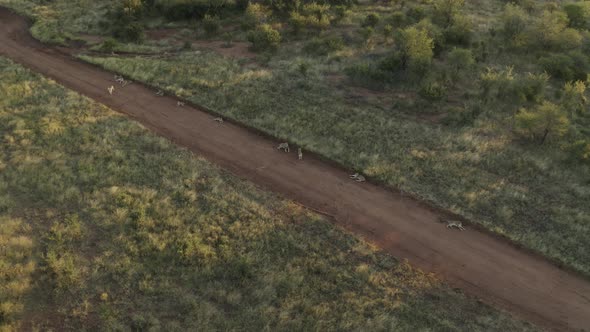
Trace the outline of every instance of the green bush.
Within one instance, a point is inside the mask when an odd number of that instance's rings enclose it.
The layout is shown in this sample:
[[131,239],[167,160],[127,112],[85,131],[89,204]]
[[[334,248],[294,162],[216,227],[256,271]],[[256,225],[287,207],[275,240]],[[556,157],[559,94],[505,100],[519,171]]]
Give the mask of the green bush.
[[548,75],[544,73],[538,74],[527,73],[526,75],[522,76],[522,75],[515,78],[508,87],[511,91],[511,95],[515,97],[519,101],[524,101],[537,103],[543,100],[549,79]]
[[281,36],[279,32],[267,24],[263,24],[255,30],[250,32],[247,37],[248,41],[252,43],[252,47],[254,51],[276,50],[281,42]]
[[377,14],[371,13],[366,16],[362,24],[363,27],[375,27],[379,24],[380,18]]
[[311,54],[320,55],[326,55],[333,52],[340,50],[344,48],[344,40],[340,37],[331,37],[327,38],[314,38],[303,47],[304,51]]
[[383,31],[382,32],[385,39],[387,40],[393,36],[393,27],[389,24],[388,24],[383,27]]
[[461,9],[463,8],[465,0],[433,0],[434,9],[433,18],[436,19],[437,24],[443,27],[447,27],[453,24],[453,22]]
[[403,69],[402,63],[402,59],[400,53],[395,53],[391,54],[382,59],[379,63],[378,66],[381,70],[388,72],[395,72]]
[[530,20],[528,15],[520,6],[510,3],[505,6],[504,11],[501,17],[501,31],[506,41],[509,42],[510,46],[517,47],[523,46],[526,42],[526,38],[524,34]]
[[[422,30],[426,32],[428,38],[432,39],[433,49],[432,47],[433,56],[437,56],[441,54],[445,49],[447,44],[446,39],[445,33],[439,26],[434,24],[430,19],[424,19],[411,27],[413,27],[419,30]],[[407,28],[403,30],[409,30]],[[397,37],[400,39],[400,36]]]
[[586,95],[586,91],[587,87],[585,82],[581,81],[577,81],[575,82],[566,82],[564,86],[562,94],[560,100],[562,107],[570,114],[582,114],[587,109],[588,101]]
[[554,54],[544,57],[539,60],[539,63],[544,70],[554,77],[568,81],[581,80],[586,80],[587,76],[590,71],[590,63],[587,56],[578,51],[574,51],[567,54]]
[[418,92],[421,97],[431,102],[443,100],[447,94],[447,90],[444,84],[440,82],[433,80],[427,80],[422,83]]
[[586,29],[590,28],[590,2],[585,1],[583,2],[571,3],[563,5],[563,10],[566,14],[568,18],[569,22],[569,26],[574,28],[581,29]]
[[392,25],[393,27],[400,28],[405,26],[407,22],[406,15],[401,11],[394,11],[391,15],[388,20]]
[[467,17],[462,15],[458,15],[454,20],[453,24],[444,30],[445,42],[452,44],[465,45],[469,45],[471,42],[473,34],[473,30],[471,21]]
[[211,36],[215,34],[219,31],[220,27],[219,19],[217,17],[206,14],[204,17],[202,22],[203,28],[205,32],[208,36]]
[[245,30],[249,30],[255,28],[259,24],[263,24],[267,23],[272,15],[272,12],[270,8],[258,3],[252,3],[247,7],[245,15],[242,22],[242,28]]
[[337,24],[343,20],[348,14],[349,11],[347,7],[345,6],[340,5],[338,6],[333,7],[334,18],[333,18],[331,23],[333,24]]
[[305,30],[313,29],[316,30],[322,30],[327,28],[330,26],[331,18],[328,13],[329,6],[312,3],[313,4],[304,5],[300,11],[292,11],[289,19],[289,23],[294,33],[297,34]]
[[120,44],[113,38],[106,38],[101,44],[99,48],[100,48],[101,51],[109,53],[113,52],[118,46]]
[[143,25],[139,22],[130,22],[130,23],[117,27],[114,34],[117,38],[127,42],[142,42],[144,38],[144,29]]
[[568,21],[567,15],[560,11],[548,12],[550,11],[544,11],[541,16],[537,17],[530,28],[529,44],[535,45],[540,48],[545,49],[551,49],[561,51],[575,49],[581,45],[583,38],[581,34],[577,30],[567,27]]
[[430,67],[433,56],[434,40],[430,36],[428,30],[413,26],[411,26],[398,32],[397,41],[397,54],[393,54],[393,61],[386,61],[385,68],[389,68],[391,70],[395,70],[394,66],[390,66],[392,63],[398,65],[400,70],[407,70],[420,77],[426,73]]
[[590,165],[590,142],[589,138],[584,140],[579,140],[575,142],[570,146],[568,150],[570,157],[571,162],[581,162]]
[[223,11],[233,5],[233,2],[226,0],[204,1],[200,0],[156,0],[155,5],[156,10],[161,13],[167,18],[171,20],[203,19],[207,14],[216,16],[221,15]]
[[449,52],[448,57],[449,66],[455,71],[460,72],[458,71],[469,69],[475,64],[475,60],[471,50],[469,49],[458,48],[454,48],[453,50]]
[[534,140],[538,140],[540,144],[543,144],[549,136],[559,137],[564,136],[569,127],[569,120],[565,111],[555,104],[547,101],[531,110],[523,108],[515,116],[515,131],[523,136]]
[[250,5],[250,0],[235,0],[235,6],[237,10],[241,12],[245,12]]
[[427,17],[427,12],[425,7],[420,5],[414,5],[416,6],[411,6],[406,12],[406,18],[409,19],[409,23],[416,23]]

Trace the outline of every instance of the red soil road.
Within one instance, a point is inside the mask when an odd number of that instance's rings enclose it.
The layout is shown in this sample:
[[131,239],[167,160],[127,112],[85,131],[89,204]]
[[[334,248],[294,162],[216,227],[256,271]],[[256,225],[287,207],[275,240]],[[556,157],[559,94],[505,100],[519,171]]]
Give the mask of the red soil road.
[[[574,274],[560,269],[541,257],[519,250],[505,241],[486,233],[471,229],[463,232],[448,229],[436,220],[442,215],[422,203],[368,183],[361,184],[351,181],[345,171],[307,154],[303,161],[298,161],[295,152],[282,153],[275,150],[276,142],[253,131],[230,123],[219,124],[212,121],[212,115],[198,108],[177,106],[174,98],[155,96],[154,91],[139,84],[133,84],[123,88],[113,83],[113,75],[94,66],[77,61],[59,51],[36,42],[28,33],[27,21],[0,7],[0,54],[8,57],[19,63],[95,100],[131,117],[157,133],[191,150],[239,176],[315,210],[331,215],[334,222],[359,234],[399,259],[408,259],[410,263],[424,270],[434,272],[450,284],[488,303],[512,312],[518,316],[552,330],[590,330],[590,282]],[[106,91],[109,85],[115,85],[116,90],[111,97]]]

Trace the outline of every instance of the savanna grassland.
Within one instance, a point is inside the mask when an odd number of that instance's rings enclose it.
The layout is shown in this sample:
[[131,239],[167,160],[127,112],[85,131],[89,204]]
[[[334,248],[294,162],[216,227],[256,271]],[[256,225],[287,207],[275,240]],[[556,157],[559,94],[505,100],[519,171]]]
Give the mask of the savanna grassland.
[[[187,1],[77,1],[78,8],[63,0],[47,2],[0,0],[0,4],[11,6],[34,18],[33,34],[43,40],[63,44],[89,33],[99,35],[80,51],[81,58],[209,108],[222,115],[317,152],[386,185],[397,188],[459,214],[518,243],[588,275],[590,270],[590,145],[587,78],[590,67],[590,3],[586,1],[477,1],[447,0],[417,1]],[[220,41],[215,48],[203,47],[203,40]],[[131,56],[112,55],[112,52],[132,52]]]
[[534,328],[449,289],[434,278],[380,252],[315,215],[241,181],[112,111],[0,57],[0,254],[0,330],[147,330],[151,331],[224,330],[272,331],[277,330],[421,330],[510,331]]

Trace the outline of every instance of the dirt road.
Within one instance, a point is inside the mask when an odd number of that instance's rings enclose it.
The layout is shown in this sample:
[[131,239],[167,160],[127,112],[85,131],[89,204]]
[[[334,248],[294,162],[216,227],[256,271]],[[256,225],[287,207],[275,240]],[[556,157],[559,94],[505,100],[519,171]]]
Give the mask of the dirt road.
[[555,266],[543,259],[520,250],[491,235],[471,229],[463,232],[449,230],[437,220],[439,215],[424,204],[372,184],[352,182],[344,171],[309,155],[298,162],[296,152],[282,153],[275,149],[277,142],[264,137],[253,131],[228,123],[218,124],[212,120],[212,115],[193,107],[177,107],[175,98],[155,96],[154,91],[136,83],[123,88],[117,85],[113,96],[108,94],[107,87],[114,84],[113,75],[96,67],[76,61],[67,55],[34,41],[29,35],[26,22],[21,18],[0,7],[0,53],[29,68],[53,79],[67,87],[125,114],[161,135],[204,156],[211,161],[239,176],[311,208],[322,211],[333,217],[334,222],[362,235],[396,257],[409,260],[413,265],[440,275],[449,283],[485,301],[545,327],[557,330],[590,330],[590,282]]

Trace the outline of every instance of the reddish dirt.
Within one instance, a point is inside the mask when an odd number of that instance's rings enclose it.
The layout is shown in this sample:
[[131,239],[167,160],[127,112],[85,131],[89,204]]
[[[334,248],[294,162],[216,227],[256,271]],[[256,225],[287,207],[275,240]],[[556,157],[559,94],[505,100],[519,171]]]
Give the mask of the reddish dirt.
[[177,107],[175,98],[156,96],[153,90],[139,84],[133,84],[124,88],[119,87],[111,97],[105,88],[114,84],[112,74],[94,66],[77,61],[55,49],[43,45],[30,38],[26,21],[6,10],[0,8],[0,54],[8,57],[136,120],[157,133],[207,158],[213,162],[239,176],[331,217],[334,222],[356,232],[399,259],[408,259],[413,265],[436,273],[448,283],[493,305],[506,309],[523,318],[553,330],[590,330],[590,282],[570,272],[559,269],[545,259],[518,249],[505,241],[489,234],[470,228],[466,231],[451,231],[437,221],[442,214],[420,202],[369,183],[360,184],[349,180],[347,172],[307,153],[303,161],[297,161],[296,152],[282,153],[275,149],[277,142],[233,123],[216,124],[212,115],[197,107]]
[[160,29],[153,29],[145,31],[145,34],[148,39],[153,40],[161,40],[168,39],[176,35],[179,31],[179,29],[171,28],[164,28]]

